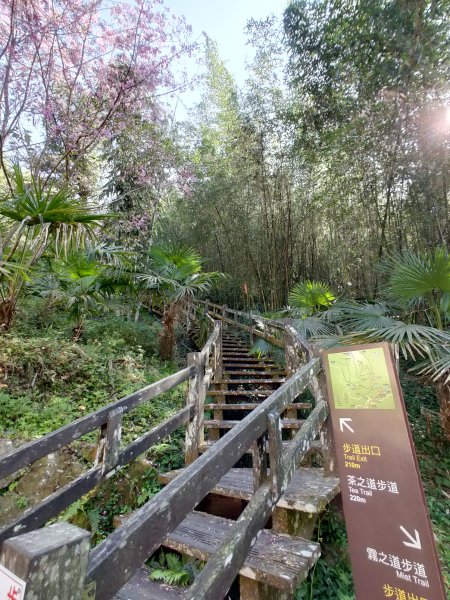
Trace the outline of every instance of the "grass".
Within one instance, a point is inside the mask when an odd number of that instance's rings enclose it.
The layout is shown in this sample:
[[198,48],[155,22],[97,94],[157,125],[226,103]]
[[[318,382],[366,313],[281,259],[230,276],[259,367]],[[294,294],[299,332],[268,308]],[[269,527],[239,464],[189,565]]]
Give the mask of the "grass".
[[[81,341],[75,344],[71,339],[71,326],[63,312],[54,312],[50,315],[42,315],[39,304],[30,301],[22,310],[12,330],[2,337],[0,352],[0,429],[3,437],[20,442],[35,439],[101,407],[177,371],[181,367],[173,362],[162,362],[157,355],[159,321],[146,315],[137,323],[112,316],[88,321]],[[100,487],[77,501],[61,517],[93,532],[93,542],[98,543],[112,530],[114,517],[128,512],[142,505],[161,488],[156,473],[182,466],[184,433],[178,430],[129,466],[120,471]],[[181,385],[126,414],[123,421],[122,446],[126,445],[185,405],[185,385]],[[71,445],[77,460],[91,466],[98,437],[96,431],[82,437]],[[15,493],[13,483],[0,494]],[[18,494],[17,502],[23,501]]]

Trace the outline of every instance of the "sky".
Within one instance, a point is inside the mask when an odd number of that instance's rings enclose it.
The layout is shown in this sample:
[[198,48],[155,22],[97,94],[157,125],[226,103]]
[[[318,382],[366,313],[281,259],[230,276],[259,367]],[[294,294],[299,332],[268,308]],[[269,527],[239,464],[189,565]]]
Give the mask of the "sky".
[[[164,4],[169,7],[175,15],[185,15],[187,22],[193,27],[193,39],[201,41],[201,35],[204,30],[218,45],[220,57],[224,60],[229,71],[234,75],[238,86],[242,86],[245,80],[245,62],[252,57],[251,50],[246,44],[244,29],[249,18],[259,19],[274,14],[280,17],[287,3],[287,0],[165,0]],[[199,98],[195,92],[186,92],[180,95],[180,102],[176,106],[176,119],[183,119],[185,112],[183,105],[189,107],[198,102]],[[193,60],[186,67],[188,73],[193,75],[197,73],[199,68]]]

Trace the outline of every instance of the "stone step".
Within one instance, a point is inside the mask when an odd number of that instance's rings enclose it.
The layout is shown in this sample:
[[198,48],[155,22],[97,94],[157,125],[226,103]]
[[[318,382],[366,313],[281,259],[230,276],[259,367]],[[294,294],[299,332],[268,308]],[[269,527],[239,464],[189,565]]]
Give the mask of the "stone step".
[[[305,577],[320,556],[320,547],[317,543],[283,534],[274,533],[269,530],[261,530],[240,571],[241,575],[268,585],[274,588],[294,593],[296,588]],[[185,519],[165,541],[164,546],[206,562],[225,539],[235,522],[231,520],[199,512],[193,512]]]

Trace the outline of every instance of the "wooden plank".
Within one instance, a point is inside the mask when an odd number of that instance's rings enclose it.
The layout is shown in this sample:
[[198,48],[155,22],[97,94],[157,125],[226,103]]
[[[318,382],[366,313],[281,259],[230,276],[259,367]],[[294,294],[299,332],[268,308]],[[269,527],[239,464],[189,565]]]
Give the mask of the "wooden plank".
[[227,355],[224,354],[224,362],[231,363],[231,362],[235,362],[239,363],[241,362],[267,364],[274,364],[274,361],[271,359],[252,357],[238,357]]
[[[230,429],[234,427],[243,421],[229,420],[205,420],[204,423],[206,429],[216,428],[223,429]],[[306,421],[298,419],[282,419],[281,424],[283,429],[300,429],[305,422]]]
[[[301,467],[294,472],[291,480],[277,503],[277,507],[313,514],[317,514],[323,511],[328,503],[339,493],[340,486],[338,477],[325,477],[323,469]],[[253,497],[254,492],[252,470],[244,468],[231,468],[210,492],[221,496],[248,501]],[[182,469],[158,475],[160,482],[166,484],[174,479],[181,473]],[[283,441],[283,449],[288,446]]]
[[268,423],[268,446],[271,470],[271,485],[273,496],[276,497],[280,496],[282,492],[283,470],[282,443],[282,421],[277,411],[272,411],[267,415]]
[[[226,594],[230,582],[237,571],[246,576],[280,589],[293,591],[320,555],[320,548],[318,544],[262,529],[270,514],[269,499],[271,492],[269,484],[264,484],[236,522],[219,517],[196,512],[190,514],[168,538],[164,544],[175,550],[186,553],[201,560],[210,560],[189,590],[189,597],[196,600],[207,598],[211,600],[217,600]],[[222,573],[220,587],[216,589],[214,581],[216,573]]]
[[276,365],[260,363],[249,363],[231,362],[224,359],[224,365],[225,369],[228,367],[234,368],[238,368],[243,369],[243,368],[258,369],[266,370],[266,373],[280,372],[271,370],[276,369]]
[[[217,409],[230,410],[251,410],[260,405],[260,402],[255,402],[251,403],[245,402],[243,403],[237,403],[217,404],[215,403],[205,404],[205,410]],[[299,410],[312,408],[312,405],[309,403],[295,403],[289,404],[286,408],[286,410],[291,409]]]
[[252,444],[252,455],[253,487],[255,493],[261,485],[268,479],[268,464],[266,446],[267,448],[267,434],[265,433]]
[[187,403],[193,407],[194,411],[194,416],[186,428],[185,445],[185,464],[190,464],[195,461],[199,454],[199,446],[204,440],[204,431],[203,424],[204,416],[205,386],[204,381],[206,356],[198,352],[188,353],[187,359],[188,363],[194,370],[194,375],[189,379],[189,383],[187,397]]
[[284,455],[284,468],[282,490],[286,489],[288,483],[301,461],[306,455],[313,442],[319,433],[323,424],[328,416],[328,406],[326,402],[320,401],[311,413],[303,426],[293,439],[288,449]]
[[232,396],[269,396],[276,390],[272,389],[259,389],[253,389],[231,390],[213,390],[207,392],[207,396],[225,396],[223,397]]
[[159,546],[167,536],[217,483],[226,472],[243,456],[254,440],[262,435],[267,425],[267,414],[274,409],[281,411],[289,404],[305,389],[309,382],[321,369],[320,359],[314,358],[292,377],[226,435],[216,442],[214,446],[190,465],[173,481],[129,518],[126,523],[117,529],[91,552],[88,575],[96,584],[96,600],[108,600],[123,586],[133,573]]
[[117,464],[119,460],[119,454],[121,438],[122,424],[123,410],[121,407],[115,409],[108,414],[106,429],[104,452],[102,462],[102,473],[104,474],[112,470]]
[[[257,383],[272,384],[283,383],[287,380],[284,378],[275,378],[259,379],[253,378],[255,379],[216,379],[211,383],[214,385],[219,385],[223,383],[230,384],[248,384]],[[262,377],[264,374],[261,374]]]
[[149,572],[145,567],[141,567],[133,576],[127,584],[114,596],[113,600],[183,600],[186,588],[179,588],[172,586],[168,586],[149,580]]
[[177,386],[187,380],[192,375],[192,368],[188,367],[180,371],[127,396],[96,411],[78,419],[63,427],[37,440],[23,445],[0,458],[0,479],[36,461],[54,451],[105,424],[109,413],[114,409],[122,408],[124,413],[128,412],[155,397]]
[[[238,370],[234,371],[230,370],[224,371],[223,375],[226,376],[243,375],[247,375],[254,378],[259,377],[266,378],[270,375],[282,375],[283,377],[287,373],[283,370],[258,371],[250,369],[246,370]],[[235,380],[229,378],[228,382],[234,382]]]
[[15,520],[9,523],[0,530],[0,545],[7,538],[36,529],[64,510],[74,502],[93,489],[104,479],[108,477],[154,445],[169,435],[189,419],[191,407],[187,407],[141,436],[119,453],[116,469],[109,473],[103,473],[103,466],[100,464],[58,490],[34,506],[27,510]]

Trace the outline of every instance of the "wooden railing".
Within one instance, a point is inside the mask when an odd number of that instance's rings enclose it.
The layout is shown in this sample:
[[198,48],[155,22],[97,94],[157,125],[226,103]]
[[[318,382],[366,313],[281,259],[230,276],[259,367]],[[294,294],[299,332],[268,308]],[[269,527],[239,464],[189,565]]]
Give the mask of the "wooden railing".
[[[288,485],[295,470],[310,449],[318,433],[322,432],[325,451],[325,470],[329,475],[333,470],[332,450],[327,437],[327,406],[321,361],[291,328],[257,317],[256,325],[240,323],[237,318],[244,314],[208,302],[208,313],[217,320],[211,320],[211,334],[203,349],[188,356],[188,366],[177,373],[105,407],[35,441],[18,448],[0,460],[0,478],[10,474],[95,429],[100,428],[96,465],[83,475],[26,512],[18,519],[1,530],[0,538],[3,542],[2,562],[6,567],[22,563],[16,559],[21,539],[27,548],[29,532],[41,526],[87,492],[182,425],[186,425],[186,469],[160,492],[128,518],[126,522],[86,555],[84,564],[81,549],[78,554],[77,579],[71,583],[74,593],[73,598],[83,596],[83,590],[90,589],[90,598],[109,600],[124,585],[147,558],[153,554],[169,535],[249,449],[253,453],[254,495],[228,536],[184,595],[187,600],[216,600],[224,596],[241,567],[258,531],[265,526],[274,506]],[[227,325],[255,333],[279,347],[285,347],[287,369],[292,375],[287,381],[200,457],[199,448],[203,441],[203,417],[206,392],[214,376],[220,378],[222,366],[222,328]],[[120,450],[121,415],[186,381],[188,386],[186,407],[124,448]],[[281,439],[281,415],[308,386],[312,390],[316,403],[309,417],[284,451]],[[54,565],[51,559],[34,563],[25,574],[31,582],[45,579]],[[52,527],[40,530],[40,548],[44,547],[41,540]],[[60,547],[65,545],[67,532],[61,533]],[[55,587],[54,596],[63,598]],[[56,529],[52,529],[52,549]],[[37,599],[52,597],[36,594]],[[270,461],[270,473],[267,467],[267,455]],[[77,597],[76,585],[81,586]]]

